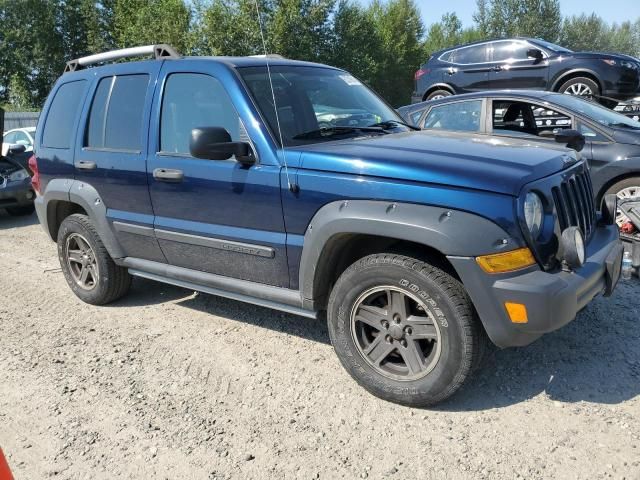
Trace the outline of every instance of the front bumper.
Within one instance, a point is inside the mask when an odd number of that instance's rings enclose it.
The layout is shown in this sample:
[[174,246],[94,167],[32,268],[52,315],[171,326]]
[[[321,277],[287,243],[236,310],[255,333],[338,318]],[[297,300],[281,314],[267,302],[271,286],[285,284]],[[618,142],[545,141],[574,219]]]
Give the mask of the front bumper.
[[30,179],[28,178],[23,181],[7,183],[3,186],[0,182],[0,209],[8,207],[18,207],[31,205],[35,198],[35,194],[32,188]]
[[[500,348],[527,345],[546,333],[556,330],[573,320],[578,312],[599,294],[610,295],[619,278],[623,250],[617,226],[598,227],[587,247],[587,257],[583,266],[572,272],[561,271],[546,272],[534,267],[510,274],[490,275],[484,272],[473,257],[449,257],[467,290],[490,338]],[[528,323],[516,324],[511,322],[504,306],[505,302],[521,303],[527,307]]]

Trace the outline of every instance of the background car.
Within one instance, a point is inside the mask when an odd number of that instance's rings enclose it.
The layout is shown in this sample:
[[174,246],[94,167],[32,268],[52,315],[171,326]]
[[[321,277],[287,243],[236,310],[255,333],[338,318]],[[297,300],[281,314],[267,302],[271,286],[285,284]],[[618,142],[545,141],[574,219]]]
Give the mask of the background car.
[[20,128],[7,131],[3,136],[2,145],[2,156],[7,155],[9,147],[12,145],[25,145],[25,152],[33,152],[33,147],[36,127],[28,127],[26,128]]
[[[593,194],[598,205],[606,193],[615,193],[620,199],[640,195],[640,123],[595,103],[577,97],[555,93],[528,91],[491,91],[444,98],[403,107],[398,109],[407,121],[426,130],[443,130],[486,134],[498,137],[529,138],[537,142],[555,142],[554,134],[563,129],[575,129],[584,135],[586,142],[581,154],[589,160],[593,184]],[[620,225],[625,222],[625,216],[619,211],[617,220]]]
[[456,94],[476,92],[493,89],[532,89],[566,93],[595,99],[610,108],[614,108],[619,102],[636,96],[640,85],[640,61],[630,56],[605,53],[575,52],[543,40],[526,38],[511,38],[473,43],[436,52],[420,68],[415,74],[415,91],[411,101],[416,102],[436,99]]

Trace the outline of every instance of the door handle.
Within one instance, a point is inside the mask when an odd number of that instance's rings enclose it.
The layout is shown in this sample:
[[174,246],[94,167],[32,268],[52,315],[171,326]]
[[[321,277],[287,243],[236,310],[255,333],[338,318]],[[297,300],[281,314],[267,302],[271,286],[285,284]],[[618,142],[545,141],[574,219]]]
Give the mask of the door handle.
[[91,161],[77,161],[79,162],[75,162],[75,167],[79,169],[86,170],[93,170],[97,168],[97,166],[95,162]]
[[457,69],[452,67],[450,67],[446,70],[446,74],[449,75],[454,75],[457,71]]
[[499,72],[503,70],[501,66],[496,66],[492,68],[492,71],[497,72]]
[[184,179],[184,174],[182,170],[157,168],[153,170],[153,175],[154,179],[158,181],[171,182],[180,182]]

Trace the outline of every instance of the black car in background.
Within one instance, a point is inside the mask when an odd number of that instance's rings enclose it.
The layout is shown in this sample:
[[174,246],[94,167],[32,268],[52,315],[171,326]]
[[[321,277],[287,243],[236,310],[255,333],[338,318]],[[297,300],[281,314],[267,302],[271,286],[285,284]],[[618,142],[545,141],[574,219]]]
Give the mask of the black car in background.
[[473,43],[436,52],[420,68],[415,74],[415,90],[412,103],[458,94],[497,89],[530,89],[566,93],[595,99],[611,109],[619,102],[635,97],[640,87],[640,61],[630,56],[605,53],[575,52],[543,40],[526,38],[511,38]]
[[[402,107],[398,110],[408,122],[426,130],[442,130],[492,135],[499,144],[501,137],[530,138],[533,146],[540,143],[555,142],[555,134],[562,129],[575,129],[585,136],[586,143],[580,154],[589,160],[593,185],[593,193],[598,206],[606,193],[615,193],[621,199],[640,195],[640,123],[595,103],[577,97],[555,93],[523,90],[519,91],[492,91],[454,96]],[[619,212],[618,223],[622,224],[626,218]]]

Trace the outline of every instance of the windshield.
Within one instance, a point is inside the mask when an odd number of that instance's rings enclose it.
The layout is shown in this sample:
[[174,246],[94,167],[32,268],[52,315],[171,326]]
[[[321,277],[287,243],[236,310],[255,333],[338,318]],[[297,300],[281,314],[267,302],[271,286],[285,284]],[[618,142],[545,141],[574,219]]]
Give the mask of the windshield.
[[[307,144],[336,139],[345,135],[377,135],[382,133],[383,127],[364,129],[383,122],[402,122],[402,118],[378,96],[354,77],[344,71],[328,68],[300,66],[270,66],[281,132],[285,146]],[[275,137],[279,140],[278,130],[272,93],[269,84],[266,66],[237,68],[239,72]],[[309,133],[321,131],[333,133],[330,135],[314,135]],[[407,130],[407,128],[396,124],[393,129]]]
[[636,130],[640,130],[640,122],[633,120],[632,119],[608,109],[596,103],[575,96],[563,94],[558,94],[553,96],[553,101],[558,104],[588,117],[592,120],[607,127],[632,129]]
[[572,51],[566,48],[546,41],[539,39],[535,39],[534,42],[535,43],[557,53],[572,53]]

